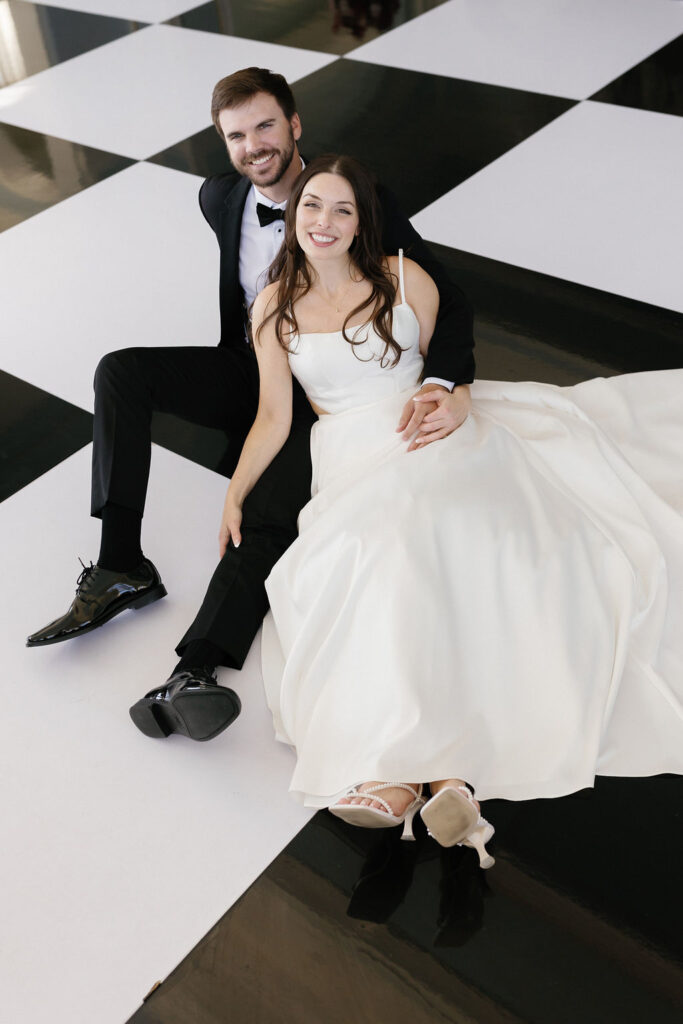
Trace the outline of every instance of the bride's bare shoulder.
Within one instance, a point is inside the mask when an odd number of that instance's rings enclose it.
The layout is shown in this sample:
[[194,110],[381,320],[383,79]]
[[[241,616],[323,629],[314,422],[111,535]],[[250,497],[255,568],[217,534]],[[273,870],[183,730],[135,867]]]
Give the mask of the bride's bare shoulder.
[[252,310],[252,319],[260,321],[269,315],[274,309],[276,304],[276,300],[279,283],[275,281],[263,288],[255,298]]

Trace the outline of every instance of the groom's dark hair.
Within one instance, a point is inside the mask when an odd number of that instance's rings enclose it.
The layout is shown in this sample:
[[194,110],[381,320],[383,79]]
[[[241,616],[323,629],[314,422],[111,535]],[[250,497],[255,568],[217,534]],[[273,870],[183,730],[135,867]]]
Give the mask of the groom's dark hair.
[[219,115],[222,110],[239,106],[249,100],[255,95],[262,92],[272,95],[278,103],[285,117],[289,122],[297,110],[293,94],[289,85],[284,77],[267,69],[251,67],[236,72],[220,80],[215,86],[212,94],[211,107],[212,120],[222,140],[223,136],[219,121]]

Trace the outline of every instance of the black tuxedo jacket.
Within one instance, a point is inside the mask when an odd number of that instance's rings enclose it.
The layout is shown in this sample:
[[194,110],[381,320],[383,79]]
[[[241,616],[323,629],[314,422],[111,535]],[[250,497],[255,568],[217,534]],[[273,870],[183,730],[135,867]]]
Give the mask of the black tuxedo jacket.
[[[400,248],[426,271],[436,283],[440,298],[439,313],[425,363],[425,377],[439,377],[459,384],[472,382],[474,378],[472,311],[464,295],[448,278],[444,270],[399,208],[395,196],[381,185],[377,188],[383,215],[383,247],[386,254],[395,256]],[[251,184],[247,178],[233,172],[207,178],[200,188],[199,201],[202,212],[217,236],[220,249],[220,294],[221,344],[230,346],[244,344],[244,315],[243,296],[239,281],[239,252],[242,215]]]

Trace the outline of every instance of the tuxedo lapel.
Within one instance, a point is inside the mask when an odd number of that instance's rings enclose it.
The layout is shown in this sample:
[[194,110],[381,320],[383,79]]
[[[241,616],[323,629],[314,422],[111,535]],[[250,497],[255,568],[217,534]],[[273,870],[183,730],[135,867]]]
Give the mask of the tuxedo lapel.
[[246,178],[240,178],[226,198],[223,210],[220,215],[219,231],[220,259],[220,301],[221,323],[221,345],[243,344],[243,310],[242,295],[239,282],[239,255],[242,217],[251,182]]

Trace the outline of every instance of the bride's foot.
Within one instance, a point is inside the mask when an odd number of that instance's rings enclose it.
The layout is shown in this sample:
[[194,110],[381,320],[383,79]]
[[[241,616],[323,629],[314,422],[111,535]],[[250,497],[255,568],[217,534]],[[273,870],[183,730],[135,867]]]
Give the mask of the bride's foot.
[[403,839],[414,839],[412,828],[412,819],[424,802],[421,784],[367,782],[350,790],[342,797],[328,808],[330,812],[350,824],[373,828],[385,828],[404,824]]
[[491,867],[495,862],[486,850],[485,845],[493,835],[495,830],[480,814],[480,808],[471,791],[461,779],[448,779],[430,783],[432,797],[421,810],[421,814],[430,834],[443,846],[466,845],[477,850],[482,869]]
[[[370,781],[356,787],[346,795],[337,801],[336,806],[348,804],[364,806],[386,811],[386,804],[389,804],[394,816],[401,816],[409,805],[416,799],[409,790],[377,781]],[[370,794],[364,795],[368,790],[379,786],[386,787],[381,789],[382,802]],[[417,794],[419,787],[419,783],[407,783]]]

